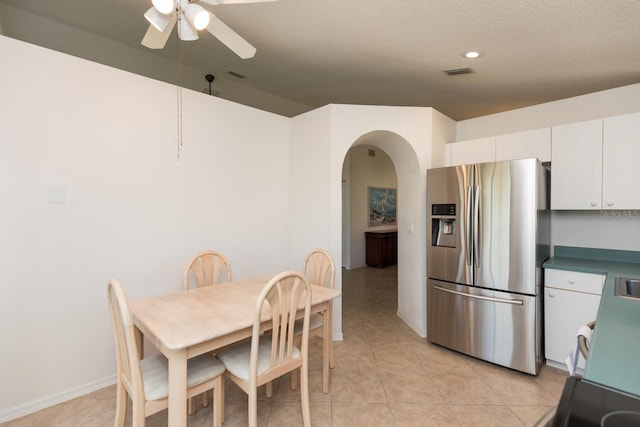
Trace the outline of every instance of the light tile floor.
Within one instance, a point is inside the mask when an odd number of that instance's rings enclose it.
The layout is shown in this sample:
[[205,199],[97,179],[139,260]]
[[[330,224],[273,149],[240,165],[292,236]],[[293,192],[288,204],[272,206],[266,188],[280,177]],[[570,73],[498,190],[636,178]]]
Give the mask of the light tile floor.
[[[322,339],[315,336],[310,343],[310,392],[312,425],[337,427],[382,426],[531,426],[558,402],[566,376],[564,372],[545,366],[536,378],[456,353],[429,343],[418,336],[397,317],[397,268],[393,266],[382,269],[364,268],[343,272],[343,325],[344,341],[335,343],[336,368],[331,371],[331,392],[325,395],[321,390],[321,367]],[[112,386],[4,424],[0,427],[89,426],[113,426],[116,387]],[[267,399],[262,389],[259,405],[259,425],[273,427],[298,426],[302,424],[299,391],[290,391],[288,375],[274,384],[274,397]],[[225,427],[247,426],[246,395],[231,383],[226,382]],[[210,426],[212,422],[211,405],[189,416],[189,427]],[[167,422],[166,410],[147,419],[147,426],[165,426]],[[125,425],[131,425],[130,411]]]

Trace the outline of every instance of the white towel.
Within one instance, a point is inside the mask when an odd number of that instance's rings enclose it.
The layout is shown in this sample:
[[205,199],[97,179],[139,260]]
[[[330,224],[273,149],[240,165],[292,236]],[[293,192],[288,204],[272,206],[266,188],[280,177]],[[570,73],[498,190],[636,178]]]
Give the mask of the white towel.
[[577,368],[578,362],[581,355],[579,343],[580,337],[584,337],[587,350],[591,349],[590,348],[593,331],[589,326],[584,325],[579,328],[576,337],[576,347],[575,351],[571,351],[569,355],[566,360],[567,367],[571,376],[575,375]]
[[585,339],[587,350],[589,350],[591,345],[591,341],[593,333],[593,331],[589,326],[585,325],[584,325],[579,328],[577,335],[577,340],[582,335]]

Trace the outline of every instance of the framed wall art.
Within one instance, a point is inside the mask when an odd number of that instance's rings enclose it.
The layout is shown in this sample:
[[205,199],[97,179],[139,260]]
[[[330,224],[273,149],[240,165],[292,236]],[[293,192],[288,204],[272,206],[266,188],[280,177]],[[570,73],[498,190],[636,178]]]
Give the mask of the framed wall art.
[[368,226],[375,226],[396,225],[396,194],[397,190],[394,188],[368,187],[368,213],[369,215]]

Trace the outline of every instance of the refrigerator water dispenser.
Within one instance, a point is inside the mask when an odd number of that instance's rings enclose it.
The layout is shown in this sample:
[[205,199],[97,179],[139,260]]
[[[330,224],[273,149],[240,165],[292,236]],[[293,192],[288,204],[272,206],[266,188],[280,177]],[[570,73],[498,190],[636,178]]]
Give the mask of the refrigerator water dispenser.
[[432,246],[449,247],[456,247],[456,221],[455,216],[456,208],[455,204],[434,204],[432,207]]

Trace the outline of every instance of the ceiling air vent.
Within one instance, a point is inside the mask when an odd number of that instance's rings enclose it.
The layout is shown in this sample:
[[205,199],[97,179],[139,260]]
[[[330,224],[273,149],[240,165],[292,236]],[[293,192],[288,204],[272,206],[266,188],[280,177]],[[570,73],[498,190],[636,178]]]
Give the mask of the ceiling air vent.
[[237,78],[243,79],[247,77],[246,76],[241,74],[234,71],[228,71],[228,74]]
[[452,69],[443,71],[443,73],[444,73],[450,76],[465,74],[473,73],[472,69],[467,67],[467,68]]

